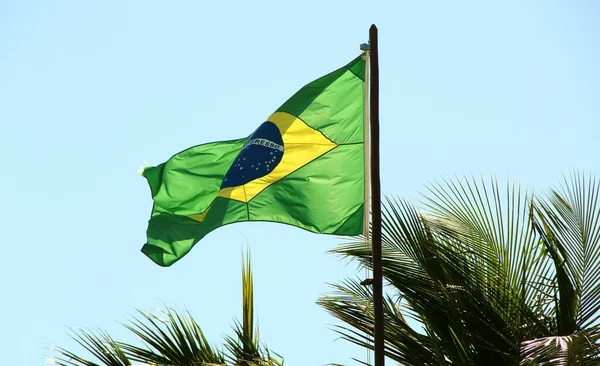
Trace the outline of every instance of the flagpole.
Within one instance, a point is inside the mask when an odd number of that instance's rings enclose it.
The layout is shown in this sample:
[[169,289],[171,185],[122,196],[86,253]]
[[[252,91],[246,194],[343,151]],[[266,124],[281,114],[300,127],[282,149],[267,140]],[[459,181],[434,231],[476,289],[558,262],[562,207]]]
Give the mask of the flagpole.
[[381,234],[381,198],[380,175],[379,144],[379,78],[378,55],[378,29],[374,24],[369,28],[370,58],[370,98],[369,102],[370,110],[370,126],[371,168],[370,172],[372,224],[372,250],[373,272],[373,299],[374,321],[374,366],[384,366],[384,325],[383,302],[382,257]]

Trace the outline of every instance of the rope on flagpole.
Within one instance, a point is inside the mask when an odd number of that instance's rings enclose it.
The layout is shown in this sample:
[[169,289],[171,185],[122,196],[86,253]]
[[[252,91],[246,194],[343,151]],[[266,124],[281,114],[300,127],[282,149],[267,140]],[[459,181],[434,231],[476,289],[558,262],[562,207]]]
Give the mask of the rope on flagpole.
[[[371,200],[370,189],[371,164],[370,151],[370,109],[369,105],[370,61],[370,54],[369,56],[370,45],[368,44],[361,44],[360,48],[364,53],[362,57],[365,61],[364,99],[363,134],[364,158],[364,199],[363,228],[363,232],[365,243],[367,250],[372,250],[369,238],[370,226],[370,206]],[[367,364],[371,366],[371,351],[367,347]],[[368,266],[365,266],[365,279],[371,278],[371,274]],[[367,334],[367,341],[370,346],[371,338]],[[365,309],[368,311],[369,307],[368,303]]]

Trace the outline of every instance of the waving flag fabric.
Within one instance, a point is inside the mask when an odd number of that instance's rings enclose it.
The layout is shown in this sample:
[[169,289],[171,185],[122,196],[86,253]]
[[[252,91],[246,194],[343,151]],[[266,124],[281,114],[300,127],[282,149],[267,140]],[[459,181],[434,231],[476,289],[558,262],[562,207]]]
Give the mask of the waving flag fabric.
[[247,221],[266,221],[290,224],[313,232],[340,235],[356,235],[362,233],[364,177],[363,148],[364,61],[359,56],[347,65],[304,86],[261,124],[246,138],[199,145],[180,152],[161,165],[145,168],[142,173],[149,183],[154,204],[147,232],[147,241],[141,251],[160,266],[169,266],[184,256],[199,241],[211,231],[226,224]]

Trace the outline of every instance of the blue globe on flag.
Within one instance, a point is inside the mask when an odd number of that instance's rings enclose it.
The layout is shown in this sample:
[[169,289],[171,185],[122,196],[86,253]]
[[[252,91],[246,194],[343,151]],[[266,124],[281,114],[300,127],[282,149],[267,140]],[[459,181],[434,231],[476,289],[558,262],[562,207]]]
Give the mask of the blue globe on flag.
[[283,140],[279,129],[274,123],[267,121],[260,125],[258,129],[251,135],[227,172],[221,185],[221,189],[243,185],[268,174],[279,164],[283,156],[284,150]]

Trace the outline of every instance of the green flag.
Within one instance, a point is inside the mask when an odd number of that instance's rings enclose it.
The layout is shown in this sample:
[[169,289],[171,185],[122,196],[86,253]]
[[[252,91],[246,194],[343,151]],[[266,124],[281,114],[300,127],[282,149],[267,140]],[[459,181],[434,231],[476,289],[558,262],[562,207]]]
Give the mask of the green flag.
[[271,115],[248,137],[236,140],[209,143],[192,147],[177,154],[161,165],[145,168],[142,174],[149,183],[154,203],[147,231],[147,241],[141,251],[160,266],[169,266],[184,256],[200,240],[214,229],[227,224],[246,221],[266,221],[290,224],[313,232],[340,235],[357,235],[362,232],[364,184],[363,140],[364,77],[365,63],[360,56],[347,65],[312,82],[302,88]]

